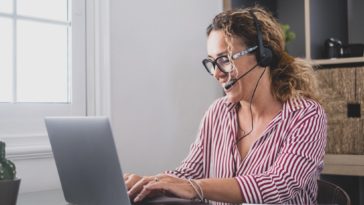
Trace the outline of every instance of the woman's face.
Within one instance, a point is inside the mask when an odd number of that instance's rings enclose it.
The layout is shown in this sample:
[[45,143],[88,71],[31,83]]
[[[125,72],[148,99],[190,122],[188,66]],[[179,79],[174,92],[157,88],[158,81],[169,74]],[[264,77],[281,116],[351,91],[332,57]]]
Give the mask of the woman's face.
[[[229,101],[229,102],[236,103],[242,100],[249,101],[251,97],[254,88],[261,72],[256,72],[260,69],[258,65],[257,68],[253,69],[252,71],[236,82],[233,86],[228,89],[223,88],[225,92]],[[254,54],[251,53],[233,60],[235,67],[232,71],[228,73],[224,73],[217,68],[216,68],[213,76],[215,77],[222,87],[228,82],[232,79],[237,79],[249,70],[255,66],[256,66],[257,62]],[[213,30],[208,37],[207,42],[207,49],[208,55],[211,60],[215,60],[216,58],[224,55],[228,55],[228,50],[227,45],[225,41],[224,32],[220,30]],[[232,53],[233,55],[248,48],[237,39],[232,39]]]

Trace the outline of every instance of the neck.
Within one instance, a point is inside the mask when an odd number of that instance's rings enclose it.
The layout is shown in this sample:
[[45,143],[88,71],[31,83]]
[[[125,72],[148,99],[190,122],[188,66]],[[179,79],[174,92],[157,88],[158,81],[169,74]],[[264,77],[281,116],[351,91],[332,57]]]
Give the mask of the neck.
[[[257,119],[266,116],[276,115],[282,108],[282,103],[278,101],[278,100],[274,98],[271,92],[271,85],[268,72],[267,74],[266,72],[262,78],[259,83],[254,95],[253,100],[252,98],[251,105],[252,113],[256,120]],[[251,98],[250,96],[249,100],[244,100],[240,101],[240,105],[242,113],[249,113],[250,111],[250,102]]]

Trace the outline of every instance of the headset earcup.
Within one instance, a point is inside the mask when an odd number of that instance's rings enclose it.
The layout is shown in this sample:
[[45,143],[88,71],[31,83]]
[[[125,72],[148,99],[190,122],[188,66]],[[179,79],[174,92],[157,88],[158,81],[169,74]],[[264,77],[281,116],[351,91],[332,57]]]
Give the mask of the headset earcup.
[[258,51],[257,50],[256,57],[259,67],[264,67],[271,66],[273,59],[273,54],[271,49],[263,45],[263,41],[262,34],[260,29],[260,25],[256,16],[255,15],[253,10],[251,8],[249,11],[251,15],[253,18],[256,30]]
[[261,50],[260,54],[258,58],[257,57],[259,66],[264,67],[270,66],[272,62],[273,54],[271,50],[272,49],[266,48],[268,47],[263,47],[262,52]]

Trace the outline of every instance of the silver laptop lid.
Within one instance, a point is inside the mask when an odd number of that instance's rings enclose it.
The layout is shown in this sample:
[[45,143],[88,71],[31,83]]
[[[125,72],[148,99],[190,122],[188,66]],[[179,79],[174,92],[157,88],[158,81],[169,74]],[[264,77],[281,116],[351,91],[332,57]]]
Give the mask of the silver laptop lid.
[[109,121],[106,117],[47,117],[45,121],[54,157],[58,171],[62,187],[66,201],[73,204],[88,205],[131,205],[126,189],[121,168],[119,161]]

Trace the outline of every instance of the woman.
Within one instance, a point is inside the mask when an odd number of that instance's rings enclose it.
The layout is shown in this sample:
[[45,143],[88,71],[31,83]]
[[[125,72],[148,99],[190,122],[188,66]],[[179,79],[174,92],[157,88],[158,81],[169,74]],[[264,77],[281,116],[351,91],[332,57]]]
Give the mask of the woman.
[[323,167],[323,159],[326,142],[326,116],[319,102],[318,90],[314,72],[311,66],[303,60],[291,58],[284,50],[284,35],[278,22],[260,6],[238,10],[226,11],[217,15],[207,30],[207,46],[208,58],[203,61],[204,68],[224,87],[226,96],[215,101],[204,115],[196,141],[192,145],[188,156],[177,169],[156,176],[144,177],[128,174],[124,176],[129,192],[129,196],[136,201],[162,192],[175,195],[181,198],[207,200],[225,203],[308,204],[316,204],[317,190],[317,180]]

